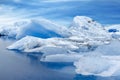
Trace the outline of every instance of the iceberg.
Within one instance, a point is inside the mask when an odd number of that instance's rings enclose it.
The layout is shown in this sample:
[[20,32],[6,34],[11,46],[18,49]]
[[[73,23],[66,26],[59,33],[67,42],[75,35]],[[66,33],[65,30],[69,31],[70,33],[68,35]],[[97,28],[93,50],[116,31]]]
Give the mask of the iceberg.
[[118,48],[119,48],[119,40],[115,40],[119,38],[117,38],[113,37],[113,34],[117,34],[119,33],[119,29],[113,28],[108,29],[108,27],[104,27],[99,23],[88,17],[82,16],[75,16],[72,23],[70,26],[71,27],[65,27],[57,24],[45,19],[30,20],[23,23],[25,24],[20,24],[18,23],[16,27],[12,27],[8,28],[8,27],[4,29],[2,26],[0,29],[0,33],[6,33],[6,35],[14,37],[19,40],[7,47],[7,49],[14,50],[18,50],[22,52],[36,52],[42,54],[42,57],[40,57],[40,61],[43,62],[72,62],[76,68],[76,73],[79,74],[87,75],[106,76],[110,76],[119,75],[118,72],[120,69],[120,59],[119,52],[120,52]]

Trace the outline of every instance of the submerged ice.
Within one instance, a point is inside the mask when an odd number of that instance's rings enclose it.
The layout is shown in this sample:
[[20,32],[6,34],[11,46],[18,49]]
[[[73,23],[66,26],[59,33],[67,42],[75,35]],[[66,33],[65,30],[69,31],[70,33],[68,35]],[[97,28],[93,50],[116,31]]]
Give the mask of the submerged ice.
[[43,53],[42,58],[41,56],[40,61],[45,62],[73,62],[75,67],[76,67],[76,73],[79,74],[88,75],[107,76],[112,76],[116,75],[118,70],[120,70],[120,64],[119,66],[120,60],[119,52],[118,46],[119,48],[119,28],[115,26],[119,26],[120,25],[115,25],[103,27],[101,24],[94,20],[88,17],[84,16],[77,16],[75,17],[74,17],[72,22],[70,26],[68,27],[64,27],[66,26],[59,25],[46,19],[34,19],[18,22],[8,26],[9,25],[1,25],[0,28],[0,33],[1,37],[2,35],[10,37],[19,40],[7,47],[7,49],[14,50],[18,50],[24,52],[38,52]]

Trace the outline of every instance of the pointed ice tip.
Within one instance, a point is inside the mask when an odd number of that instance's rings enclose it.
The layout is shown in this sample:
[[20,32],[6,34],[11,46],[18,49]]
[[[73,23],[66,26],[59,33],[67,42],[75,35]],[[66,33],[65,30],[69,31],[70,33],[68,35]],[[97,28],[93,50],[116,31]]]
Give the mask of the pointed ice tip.
[[84,19],[92,19],[90,17],[84,16],[76,16],[73,18]]
[[102,25],[91,18],[86,16],[77,16],[73,18],[72,27],[85,27],[83,26],[88,27],[102,27]]
[[81,21],[82,22],[86,22],[91,23],[89,22],[93,22],[95,21],[91,18],[86,16],[77,16],[75,17],[74,17],[73,21],[76,22]]

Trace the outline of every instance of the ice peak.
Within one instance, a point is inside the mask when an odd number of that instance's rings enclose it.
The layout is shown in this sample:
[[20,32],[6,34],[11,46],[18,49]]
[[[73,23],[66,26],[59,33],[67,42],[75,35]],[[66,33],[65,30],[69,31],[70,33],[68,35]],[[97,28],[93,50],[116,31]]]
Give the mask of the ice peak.
[[73,26],[78,28],[82,27],[82,28],[86,29],[90,27],[97,27],[95,26],[99,27],[103,26],[102,25],[91,18],[90,17],[82,16],[77,16],[75,17],[74,17],[72,25]]
[[82,36],[80,37],[92,39],[94,38],[97,39],[103,39],[110,36],[108,34],[104,29],[104,27],[102,27],[102,25],[96,21],[89,17],[83,16],[77,16],[73,18],[73,21],[71,27],[70,25],[70,30],[71,30],[73,35]]

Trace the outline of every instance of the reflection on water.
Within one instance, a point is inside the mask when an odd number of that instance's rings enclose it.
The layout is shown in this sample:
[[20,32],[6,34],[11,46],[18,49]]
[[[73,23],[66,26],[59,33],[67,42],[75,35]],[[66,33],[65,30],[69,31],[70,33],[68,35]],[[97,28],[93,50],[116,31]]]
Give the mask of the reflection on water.
[[75,68],[73,65],[73,63],[56,63],[44,62],[40,62],[40,58],[42,55],[42,53],[23,53],[16,51],[12,51],[6,50],[6,47],[11,44],[13,43],[13,41],[0,39],[0,80],[120,80],[120,77],[106,77],[90,76],[76,75],[75,70],[74,72]]

